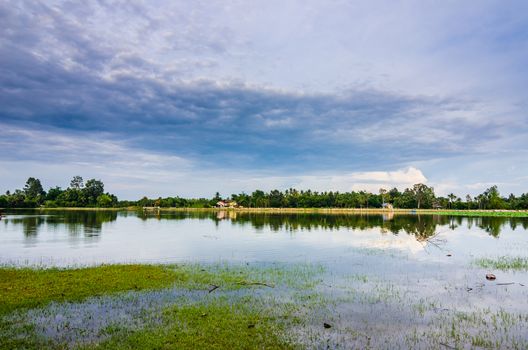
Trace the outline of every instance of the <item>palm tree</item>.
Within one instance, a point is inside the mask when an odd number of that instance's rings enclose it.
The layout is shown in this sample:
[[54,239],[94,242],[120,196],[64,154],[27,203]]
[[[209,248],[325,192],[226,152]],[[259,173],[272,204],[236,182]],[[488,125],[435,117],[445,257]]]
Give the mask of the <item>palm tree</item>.
[[452,208],[452,203],[456,200],[457,196],[455,194],[451,193],[448,196],[451,210]]
[[382,208],[386,207],[385,206],[384,198],[386,193],[387,193],[387,190],[383,188],[380,188],[379,191],[379,193],[382,199]]
[[469,210],[471,205],[472,199],[472,198],[468,193],[466,196],[467,209]]

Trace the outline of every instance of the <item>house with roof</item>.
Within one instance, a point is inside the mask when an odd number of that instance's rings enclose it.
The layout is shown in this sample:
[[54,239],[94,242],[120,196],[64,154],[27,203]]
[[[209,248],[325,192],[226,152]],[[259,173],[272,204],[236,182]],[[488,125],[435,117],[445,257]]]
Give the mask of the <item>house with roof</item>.
[[219,208],[238,208],[239,206],[236,201],[230,200],[221,200],[216,203],[216,207]]

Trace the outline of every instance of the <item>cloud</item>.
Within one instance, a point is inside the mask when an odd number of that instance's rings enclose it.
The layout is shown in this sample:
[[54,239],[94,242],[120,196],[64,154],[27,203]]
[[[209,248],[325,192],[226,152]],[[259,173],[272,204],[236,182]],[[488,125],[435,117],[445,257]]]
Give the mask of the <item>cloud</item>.
[[413,167],[407,167],[409,168],[392,171],[353,172],[340,175],[324,176],[302,176],[300,182],[295,187],[303,189],[309,189],[323,191],[331,190],[344,192],[353,190],[356,191],[367,190],[372,192],[376,192],[381,188],[389,189],[395,187],[402,190],[417,183],[426,183],[427,179],[421,171]]
[[[123,75],[111,81],[100,79],[94,74],[76,74],[52,64],[43,64],[34,59],[21,69],[19,79],[11,81],[9,77],[0,75],[0,82],[5,82],[0,99],[0,122],[30,129],[62,129],[66,132],[108,133],[119,139],[125,139],[136,147],[167,153],[175,152],[188,158],[200,157],[202,161],[240,168],[283,168],[292,166],[317,170],[331,166],[364,166],[372,162],[374,167],[389,158],[389,166],[408,160],[451,155],[463,149],[467,152],[478,151],[484,142],[495,139],[499,131],[508,127],[493,120],[473,120],[463,116],[474,112],[469,102],[421,96],[408,96],[373,90],[352,90],[334,94],[312,93],[297,93],[244,84],[203,81],[169,83]],[[22,78],[35,70],[40,71],[39,78],[44,81],[44,89],[33,75]],[[442,118],[456,109],[460,117]],[[20,64],[13,61],[6,66]],[[315,145],[319,151],[311,152]]]
[[32,130],[0,124],[0,145],[6,154],[4,157],[14,160],[18,159],[42,161],[65,162],[96,165],[98,163],[106,163],[134,165],[139,164],[145,167],[158,167],[168,163],[181,167],[189,167],[190,161],[175,155],[169,155],[161,156],[130,147],[124,142],[116,140],[111,140],[108,134],[79,133],[68,135],[56,132]]
[[[223,182],[233,180],[232,174],[240,174],[279,185],[311,183],[318,188],[364,186],[369,188],[384,184],[406,184],[408,179],[426,179],[442,188],[460,188],[478,182],[520,183],[517,173],[487,175],[463,166],[442,168],[459,158],[471,164],[485,156],[498,164],[507,152],[526,150],[528,137],[526,49],[527,4],[517,0],[507,6],[492,1],[480,5],[418,2],[405,6],[388,1],[378,1],[375,6],[349,2],[291,1],[233,2],[228,6],[222,1],[195,2],[177,1],[153,3],[57,2],[5,1],[0,4],[0,18],[4,29],[0,34],[0,111],[2,162],[17,165],[12,177],[22,177],[64,164],[101,164],[150,184],[166,176],[167,183],[186,174],[225,176]],[[143,186],[139,180],[127,186]],[[31,171],[28,164],[41,164]],[[244,190],[244,177],[238,183]]]
[[[87,178],[102,178],[107,185],[107,189],[127,198],[134,198],[140,195],[160,196],[164,195],[209,196],[219,189],[226,195],[243,191],[250,192],[258,188],[265,190],[294,188],[324,191],[377,190],[381,187],[387,188],[398,187],[402,189],[418,182],[427,182],[427,179],[419,169],[411,167],[394,171],[355,172],[329,175],[321,174],[308,175],[304,174],[294,174],[278,176],[273,174],[262,174],[253,170],[237,171],[227,168],[206,169],[194,161],[173,155],[168,155],[136,149],[126,142],[109,139],[109,135],[100,134],[96,137],[79,134],[69,136],[48,131],[29,130],[0,124],[0,147],[12,157],[0,161],[0,169],[10,169],[3,174],[2,186],[6,186],[5,190],[21,187],[25,179],[22,174],[40,177],[48,186],[61,185],[66,188],[68,179],[79,174]],[[25,144],[24,148],[20,148],[19,144]]]
[[115,192],[128,198],[133,198],[140,193],[151,193],[148,188],[154,184],[162,184],[167,187],[175,181],[182,181],[183,177],[189,178],[189,173],[193,166],[192,161],[173,154],[169,155],[153,153],[132,147],[125,142],[111,139],[108,134],[90,134],[80,133],[68,135],[46,131],[28,130],[21,128],[0,124],[0,145],[4,155],[0,161],[0,169],[2,176],[1,190],[12,190],[16,188],[21,188],[27,177],[31,176],[42,178],[44,185],[67,187],[69,179],[76,175],[81,175],[86,178],[96,178],[101,179],[107,184],[106,189]]

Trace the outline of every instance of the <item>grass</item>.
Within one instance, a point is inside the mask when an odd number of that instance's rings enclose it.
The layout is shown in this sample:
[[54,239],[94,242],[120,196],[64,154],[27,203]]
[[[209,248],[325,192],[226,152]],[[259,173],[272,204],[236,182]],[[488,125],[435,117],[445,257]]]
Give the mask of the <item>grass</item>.
[[[177,211],[178,212],[205,212],[228,211],[234,211],[243,213],[268,214],[347,214],[355,215],[360,214],[367,214],[378,215],[390,213],[401,215],[413,214],[428,215],[462,216],[481,217],[528,217],[528,210],[470,210],[432,209],[410,209],[396,208],[392,209],[372,208],[202,208],[180,207],[167,207],[165,208],[159,208],[161,212]],[[133,211],[142,210],[141,207],[100,208],[96,207],[87,208],[83,207],[61,207],[53,208],[44,207],[40,208],[12,208],[7,210],[16,210],[39,209],[50,211],[92,211],[96,210],[103,211]]]
[[516,257],[502,256],[494,259],[490,258],[482,258],[474,260],[474,264],[483,268],[494,269],[505,271],[528,271],[528,258],[522,257]]
[[419,213],[433,214],[437,215],[456,216],[462,216],[469,217],[467,216],[478,217],[528,217],[528,211],[500,210],[425,210],[423,211],[416,211]]
[[139,290],[163,288],[175,282],[181,276],[173,269],[161,266],[147,265],[104,265],[102,266],[78,269],[55,269],[10,268],[6,267],[0,268],[0,315],[21,308],[27,308],[42,307],[53,301],[61,302],[66,301],[80,301],[88,297],[131,290]]
[[225,263],[209,265],[205,267],[199,264],[191,264],[178,266],[177,271],[181,274],[175,283],[180,286],[189,289],[201,289],[212,286],[218,286],[223,290],[234,290],[253,286],[268,287],[283,286],[291,288],[312,288],[318,281],[313,277],[325,271],[321,265],[303,264],[290,265],[282,264],[271,264],[264,266],[256,266],[229,264]]
[[[289,349],[296,346],[286,339],[283,329],[284,319],[294,320],[295,305],[272,299],[263,299],[262,295],[293,289],[306,291],[315,287],[318,283],[316,276],[324,271],[319,265],[301,264],[236,265],[224,263],[208,265],[191,264],[179,265],[107,265],[73,269],[0,267],[0,349],[61,349],[74,347],[112,349],[140,349],[189,348],[193,349],[260,348]],[[176,291],[181,291],[190,298],[171,297],[167,303],[156,304],[156,300]],[[130,305],[138,301],[138,311],[130,313]],[[278,311],[282,312],[280,321],[274,315]],[[130,317],[138,319],[136,323],[127,321]],[[106,328],[96,331],[101,323]],[[95,335],[87,338],[82,336],[89,333]],[[115,321],[105,322],[109,318],[115,317]],[[50,325],[54,335],[48,335]],[[122,323],[118,320],[128,314]],[[73,334],[73,340],[66,334]]]
[[[221,263],[209,265],[190,264],[178,265],[107,265],[78,269],[40,269],[0,267],[0,349],[236,349],[351,348],[383,348],[407,344],[407,348],[437,348],[450,347],[527,348],[523,331],[528,323],[528,315],[524,313],[479,309],[462,312],[452,305],[443,305],[435,299],[423,298],[370,274],[356,273],[344,276],[342,282],[332,287],[318,283],[324,270],[321,266],[308,264],[235,264]],[[380,335],[380,327],[389,320],[381,316],[387,313],[392,321],[403,322],[401,327]],[[323,328],[323,322],[331,323],[331,329]],[[351,336],[346,334],[350,322]],[[219,287],[209,293],[213,285]]]
[[163,322],[161,326],[136,332],[127,337],[123,337],[119,331],[109,340],[97,345],[97,349],[292,349],[296,346],[282,337],[284,329],[271,317],[250,306],[254,300],[249,299],[244,303],[231,303],[227,300],[218,299],[210,303],[167,308],[163,313]]
[[378,215],[390,213],[401,215],[413,214],[432,215],[461,216],[481,216],[504,217],[528,217],[528,210],[470,210],[426,209],[410,209],[396,208],[392,209],[372,208],[173,208],[160,208],[160,212],[174,211],[187,212],[185,211],[203,212],[232,211],[244,213],[266,214],[333,214],[367,214]]
[[311,288],[317,282],[313,277],[323,271],[322,266],[312,265],[300,265],[286,266],[280,263],[262,267],[253,267],[238,265],[218,264],[205,267],[197,264],[177,265],[136,265],[105,265],[94,267],[71,269],[57,269],[4,267],[0,268],[0,315],[16,309],[25,308],[41,307],[51,302],[80,301],[88,297],[103,295],[132,290],[158,289],[173,286],[190,290],[210,288],[215,285],[222,290],[233,290],[251,287],[274,287],[279,284],[288,287]]

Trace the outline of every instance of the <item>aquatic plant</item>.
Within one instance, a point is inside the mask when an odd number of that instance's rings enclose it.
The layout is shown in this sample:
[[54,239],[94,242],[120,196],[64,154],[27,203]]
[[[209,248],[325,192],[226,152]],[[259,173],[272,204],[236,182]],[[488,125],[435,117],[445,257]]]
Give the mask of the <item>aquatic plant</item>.
[[474,264],[478,266],[483,268],[494,269],[505,271],[528,271],[528,258],[524,257],[518,257],[503,256],[495,258],[482,258],[474,260]]

